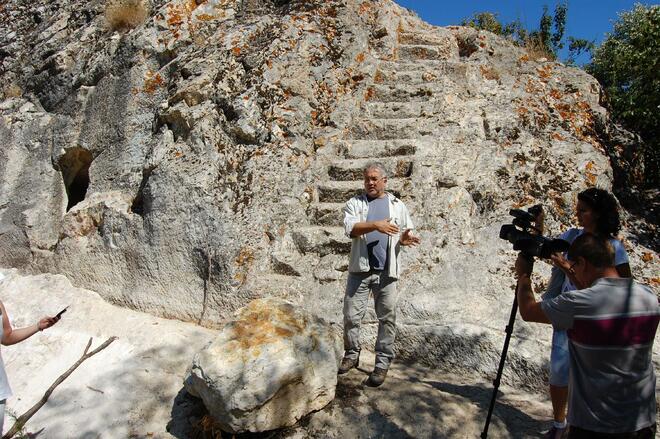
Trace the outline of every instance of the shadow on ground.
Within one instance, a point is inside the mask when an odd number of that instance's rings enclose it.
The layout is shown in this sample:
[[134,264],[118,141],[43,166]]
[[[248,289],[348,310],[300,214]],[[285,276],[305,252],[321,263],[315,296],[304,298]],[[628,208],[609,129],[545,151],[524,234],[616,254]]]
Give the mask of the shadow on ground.
[[[335,398],[328,406],[301,419],[294,427],[267,432],[233,435],[213,429],[203,419],[207,413],[200,400],[187,395],[183,388],[172,406],[172,418],[167,430],[178,439],[203,439],[234,438],[238,439],[331,438],[376,438],[399,439],[422,438],[455,438],[478,437],[482,432],[492,393],[492,386],[485,381],[472,377],[439,373],[429,368],[399,364],[394,364],[385,383],[380,388],[371,388],[363,385],[374,364],[372,359],[359,368],[339,377]],[[543,397],[502,385],[489,430],[489,438],[537,438],[546,428],[550,413],[549,403]]]

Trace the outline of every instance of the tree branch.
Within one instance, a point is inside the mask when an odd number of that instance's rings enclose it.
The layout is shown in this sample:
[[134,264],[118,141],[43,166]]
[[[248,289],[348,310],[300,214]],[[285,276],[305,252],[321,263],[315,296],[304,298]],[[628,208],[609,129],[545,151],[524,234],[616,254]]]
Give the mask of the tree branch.
[[1,439],[9,439],[19,432],[26,423],[46,402],[56,387],[60,384],[77,368],[86,360],[104,349],[118,338],[113,336],[109,338],[102,344],[99,347],[88,353],[88,351],[91,346],[92,338],[90,338],[84,351],[82,356],[68,370],[58,377],[55,381],[47,390],[38,402],[28,410],[17,418],[14,424],[6,434]]

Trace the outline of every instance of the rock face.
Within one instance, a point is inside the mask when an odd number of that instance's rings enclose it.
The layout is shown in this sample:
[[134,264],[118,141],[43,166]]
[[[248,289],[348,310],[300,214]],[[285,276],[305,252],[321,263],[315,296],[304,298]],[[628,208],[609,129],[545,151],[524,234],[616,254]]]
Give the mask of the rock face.
[[236,319],[226,324],[215,340],[195,356],[189,376],[186,380],[186,388],[191,394],[201,397],[210,414],[224,430],[236,433],[248,431],[259,432],[293,425],[303,416],[326,406],[335,396],[338,365],[342,355],[341,337],[327,323],[311,314],[284,301],[270,298],[255,300],[237,313]]
[[[174,0],[153,2],[145,22],[131,29],[108,27],[103,2],[33,1],[8,0],[0,10],[1,82],[0,137],[0,265],[31,271],[64,273],[75,285],[98,291],[107,301],[150,313],[214,326],[255,298],[277,296],[311,309],[332,321],[341,322],[341,308],[350,244],[340,229],[342,202],[361,189],[361,167],[377,158],[390,170],[389,189],[406,201],[424,243],[404,254],[397,345],[399,359],[418,361],[443,370],[489,373],[495,370],[512,297],[512,250],[497,235],[511,208],[541,203],[546,207],[547,230],[556,235],[572,223],[576,193],[590,186],[612,187],[611,147],[634,163],[634,149],[620,140],[602,104],[599,84],[583,71],[535,57],[492,34],[461,27],[433,28],[391,1]],[[549,346],[550,328],[519,323],[505,379],[541,386]],[[643,247],[644,237],[629,227],[623,234],[635,277],[658,285],[658,254]],[[375,338],[376,317],[370,311],[365,323],[367,345]],[[541,290],[550,270],[539,264],[536,289]]]

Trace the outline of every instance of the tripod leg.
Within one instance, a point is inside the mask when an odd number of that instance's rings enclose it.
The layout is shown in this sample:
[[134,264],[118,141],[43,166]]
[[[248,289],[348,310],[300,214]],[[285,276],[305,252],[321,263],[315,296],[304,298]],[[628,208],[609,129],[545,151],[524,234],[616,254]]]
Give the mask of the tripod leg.
[[[517,296],[514,296],[514,300],[512,306],[509,321],[505,331],[506,335],[497,373],[496,377],[493,382],[494,387],[486,420],[483,432],[482,431],[481,438],[483,439],[487,439],[488,430],[497,395],[501,379],[509,344],[512,333],[517,311]],[[517,294],[518,285],[516,285],[516,292]]]

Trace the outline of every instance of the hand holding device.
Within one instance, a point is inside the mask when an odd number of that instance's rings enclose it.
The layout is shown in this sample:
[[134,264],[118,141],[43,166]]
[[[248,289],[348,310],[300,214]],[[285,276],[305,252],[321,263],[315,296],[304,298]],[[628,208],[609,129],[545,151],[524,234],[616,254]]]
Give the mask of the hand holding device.
[[66,306],[66,307],[56,314],[54,318],[57,320],[59,320],[64,312],[66,312],[69,306]]

